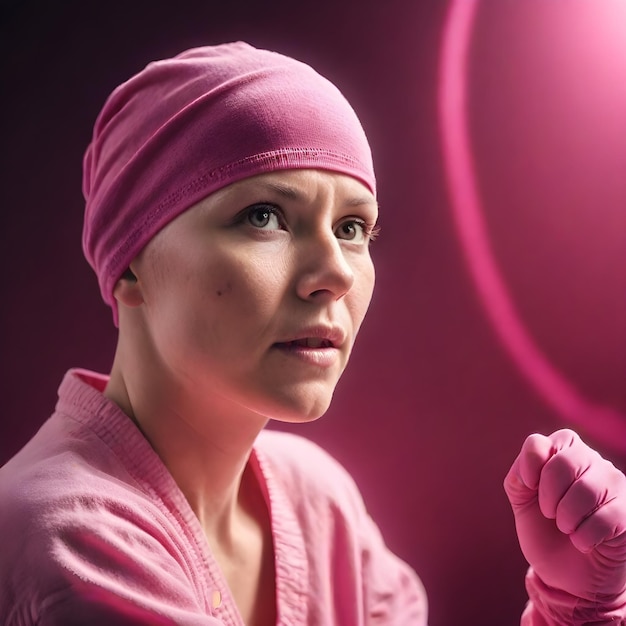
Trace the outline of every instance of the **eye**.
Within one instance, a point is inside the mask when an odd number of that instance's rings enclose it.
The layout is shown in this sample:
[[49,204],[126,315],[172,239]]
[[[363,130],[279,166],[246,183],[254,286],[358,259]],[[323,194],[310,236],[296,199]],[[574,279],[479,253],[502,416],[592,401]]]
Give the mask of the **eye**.
[[355,243],[364,243],[369,237],[369,229],[366,223],[361,220],[352,218],[344,221],[336,228],[334,232],[337,238]]
[[246,215],[245,216],[249,224],[258,229],[271,230],[277,230],[282,228],[281,220],[279,215],[278,208],[272,205],[265,203],[259,203],[249,207],[246,211]]

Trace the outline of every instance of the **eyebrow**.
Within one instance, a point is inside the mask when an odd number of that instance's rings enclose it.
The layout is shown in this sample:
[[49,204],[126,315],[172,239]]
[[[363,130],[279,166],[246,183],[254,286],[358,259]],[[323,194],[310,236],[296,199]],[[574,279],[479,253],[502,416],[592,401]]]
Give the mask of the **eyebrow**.
[[[261,184],[268,189],[271,190],[288,199],[296,201],[304,201],[305,197],[301,191],[294,187],[283,183],[270,181],[265,181]],[[378,206],[378,204],[374,198],[365,196],[357,196],[348,199],[344,204],[348,206],[355,207],[365,205],[373,205]]]

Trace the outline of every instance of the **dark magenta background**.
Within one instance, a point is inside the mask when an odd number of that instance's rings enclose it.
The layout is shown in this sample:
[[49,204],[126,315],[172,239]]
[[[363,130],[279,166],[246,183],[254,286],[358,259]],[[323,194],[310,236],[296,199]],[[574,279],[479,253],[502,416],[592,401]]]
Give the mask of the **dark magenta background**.
[[[476,295],[455,234],[442,168],[436,106],[439,45],[448,3],[441,0],[321,0],[313,4],[283,1],[220,3],[191,0],[168,2],[112,0],[95,5],[77,0],[55,3],[27,0],[3,4],[0,45],[3,81],[1,137],[0,242],[3,302],[0,327],[3,415],[0,425],[0,464],[18,450],[50,413],[61,376],[71,365],[108,370],[116,338],[108,309],[100,301],[96,281],[81,254],[81,159],[96,115],[109,91],[148,62],[196,45],[241,39],[306,60],[339,85],[358,111],[373,144],[380,191],[382,234],[372,249],[378,268],[378,287],[351,364],[338,389],[333,407],[321,421],[296,430],[323,444],[351,470],[390,546],[417,570],[429,591],[432,626],[459,624],[498,626],[517,623],[525,600],[523,563],[501,481],[527,433],[567,425],[542,402],[499,345]],[[626,412],[626,219],[626,97],[618,79],[626,68],[626,46],[608,41],[618,65],[603,73],[605,54],[590,0],[485,0],[478,13],[471,60],[471,126],[479,178],[494,249],[524,321],[551,360],[590,399]],[[614,446],[589,440],[622,467],[626,464],[623,441]]]

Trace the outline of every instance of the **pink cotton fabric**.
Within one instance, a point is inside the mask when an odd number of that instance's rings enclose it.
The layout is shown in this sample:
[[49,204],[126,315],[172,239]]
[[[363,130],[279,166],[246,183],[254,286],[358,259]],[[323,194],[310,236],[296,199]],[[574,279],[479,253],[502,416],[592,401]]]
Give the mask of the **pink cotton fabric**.
[[117,281],[143,247],[167,222],[211,193],[231,183],[260,173],[293,168],[319,168],[347,174],[361,181],[375,194],[376,185],[370,148],[356,113],[336,87],[306,64],[271,51],[260,50],[242,42],[190,49],[171,59],[154,62],[118,88],[108,98],[96,122],[92,140],[84,157],[83,188],[86,204],[83,237],[83,251],[97,274],[103,298],[112,307],[117,324],[117,311],[113,290]]
[[626,626],[625,608],[623,600],[617,602],[610,602],[599,593],[596,602],[591,602],[569,594],[563,591],[549,587],[536,575],[530,567],[526,576],[526,588],[530,599],[521,619],[521,626]]
[[[78,369],[68,373],[60,387],[57,411],[20,453],[0,470],[0,537],[0,623],[4,626],[138,625],[244,626],[199,523],[169,472],[131,420],[101,394],[107,378]],[[297,436],[268,431],[260,434],[250,460],[270,510],[275,553],[278,621],[279,626],[364,626],[368,625],[425,626],[427,607],[423,588],[414,572],[386,548],[379,532],[365,510],[359,492],[343,468],[317,446]],[[222,603],[215,609],[212,603],[215,590],[221,593]]]

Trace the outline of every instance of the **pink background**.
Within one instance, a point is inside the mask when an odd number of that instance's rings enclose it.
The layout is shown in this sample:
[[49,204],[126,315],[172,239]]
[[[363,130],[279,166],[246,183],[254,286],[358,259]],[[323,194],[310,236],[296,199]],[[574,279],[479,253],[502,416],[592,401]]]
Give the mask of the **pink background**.
[[[566,414],[509,347],[511,325],[498,329],[493,292],[481,290],[467,236],[458,229],[464,205],[448,189],[450,166],[460,156],[443,150],[440,94],[444,26],[450,5],[442,0],[320,0],[314,4],[285,1],[219,3],[194,0],[171,2],[109,0],[98,9],[77,0],[55,3],[25,0],[3,3],[0,47],[3,76],[0,187],[0,264],[3,269],[0,344],[4,409],[0,430],[0,464],[20,448],[52,410],[60,377],[72,365],[107,371],[115,346],[115,330],[80,248],[81,215],[80,164],[96,114],[110,90],[148,62],[195,45],[241,39],[307,60],[339,85],[358,110],[373,145],[380,189],[382,235],[372,249],[378,268],[377,292],[350,366],[337,391],[334,406],[321,421],[297,430],[324,445],[352,471],[389,544],[420,573],[431,598],[431,626],[458,624],[497,626],[517,623],[524,603],[524,561],[518,551],[511,514],[500,483],[527,433],[572,426],[623,469],[626,465],[626,442],[621,435],[626,405],[626,8],[622,0],[465,0],[476,8],[467,48],[465,124],[480,212],[494,269],[499,275],[516,318],[543,364],[572,390],[588,410]],[[617,421],[615,430],[595,428],[607,412]]]

